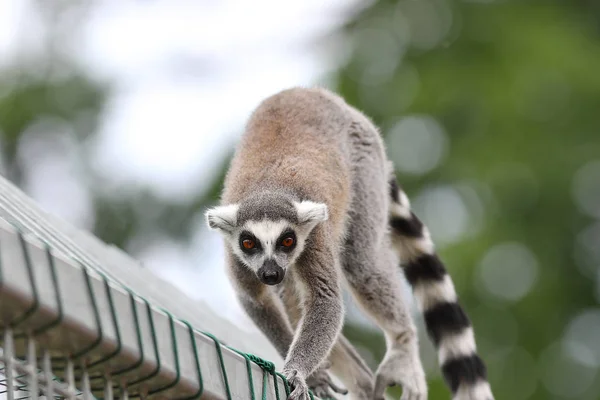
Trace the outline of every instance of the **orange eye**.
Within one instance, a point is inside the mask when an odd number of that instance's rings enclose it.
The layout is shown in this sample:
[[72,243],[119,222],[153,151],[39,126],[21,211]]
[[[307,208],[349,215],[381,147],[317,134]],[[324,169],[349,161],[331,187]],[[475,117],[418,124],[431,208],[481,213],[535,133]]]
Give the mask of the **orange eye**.
[[292,237],[288,237],[284,239],[283,238],[282,245],[285,247],[289,247],[293,246],[295,242],[293,238]]
[[255,247],[255,243],[253,240],[249,239],[244,239],[246,240],[243,240],[242,244],[244,248],[249,250],[254,248]]

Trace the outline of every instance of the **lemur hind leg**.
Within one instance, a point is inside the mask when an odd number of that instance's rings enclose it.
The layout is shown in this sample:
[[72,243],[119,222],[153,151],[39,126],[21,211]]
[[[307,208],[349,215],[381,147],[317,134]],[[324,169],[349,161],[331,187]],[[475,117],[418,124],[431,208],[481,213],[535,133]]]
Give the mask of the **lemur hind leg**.
[[420,358],[416,329],[408,309],[402,298],[400,279],[397,272],[394,254],[387,244],[377,251],[363,253],[358,251],[346,250],[350,253],[346,259],[344,269],[354,296],[359,304],[385,333],[387,351],[377,370],[374,391],[374,400],[383,399],[385,390],[390,385],[401,385],[403,389],[402,400],[425,400],[427,396],[427,387],[424,373]]
[[373,373],[351,343],[341,333],[328,358],[331,363],[330,369],[343,383],[348,390],[350,395],[349,398],[353,400],[363,400],[372,398],[374,383]]
[[[387,351],[377,370],[373,398],[377,400],[383,399],[386,387],[397,384],[402,386],[403,390],[402,400],[425,400],[427,396],[427,388],[424,371],[420,359],[416,329],[409,311],[402,297],[401,282],[397,267],[398,261],[390,243],[390,239],[386,228],[388,221],[387,185],[384,177],[373,171],[364,169],[358,173],[363,175],[363,179],[358,182],[361,187],[353,191],[356,195],[348,223],[348,235],[342,262],[345,277],[358,304],[378,325],[385,333]],[[371,190],[375,187],[381,186],[381,190]]]

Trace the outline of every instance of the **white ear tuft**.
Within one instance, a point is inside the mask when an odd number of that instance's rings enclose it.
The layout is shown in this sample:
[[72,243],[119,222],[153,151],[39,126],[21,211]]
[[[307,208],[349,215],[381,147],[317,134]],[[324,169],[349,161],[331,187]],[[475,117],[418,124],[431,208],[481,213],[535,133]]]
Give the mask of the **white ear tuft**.
[[220,230],[227,233],[231,233],[236,226],[237,222],[237,213],[239,208],[239,204],[231,204],[233,205],[220,206],[209,209],[205,214],[206,219],[208,226],[212,229]]
[[329,216],[328,213],[328,208],[326,204],[309,201],[303,201],[299,203],[294,203],[298,214],[299,224],[316,224],[327,220]]

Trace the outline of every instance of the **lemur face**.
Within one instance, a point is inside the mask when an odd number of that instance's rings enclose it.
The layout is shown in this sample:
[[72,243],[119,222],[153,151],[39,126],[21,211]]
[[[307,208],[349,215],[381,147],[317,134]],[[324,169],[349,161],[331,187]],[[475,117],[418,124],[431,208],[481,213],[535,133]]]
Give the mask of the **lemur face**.
[[317,224],[328,218],[326,205],[309,201],[297,202],[285,202],[274,205],[271,201],[261,207],[261,203],[256,201],[213,208],[206,213],[207,222],[210,227],[221,232],[235,256],[248,268],[254,272],[262,283],[269,285],[275,285],[281,283],[287,270],[298,258],[304,249],[308,236]]
[[233,251],[244,264],[254,271],[262,282],[269,285],[274,285],[281,282],[289,265],[293,263],[302,250],[306,238],[298,234],[298,227],[288,221],[283,220],[272,221],[266,219],[259,221],[247,221],[239,232],[237,243],[232,244]]

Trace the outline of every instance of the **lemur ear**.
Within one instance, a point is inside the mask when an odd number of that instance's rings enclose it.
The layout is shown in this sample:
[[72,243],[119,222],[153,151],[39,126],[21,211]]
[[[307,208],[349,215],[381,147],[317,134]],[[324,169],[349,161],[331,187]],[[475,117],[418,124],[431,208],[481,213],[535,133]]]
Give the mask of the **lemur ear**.
[[205,214],[206,219],[208,226],[212,229],[218,230],[222,231],[226,233],[231,233],[236,226],[237,222],[237,213],[239,208],[239,204],[231,204],[233,205],[218,206],[208,210]]
[[301,225],[315,225],[328,219],[328,208],[326,204],[309,201],[303,201],[301,202],[296,202],[295,205],[298,215],[298,220]]

